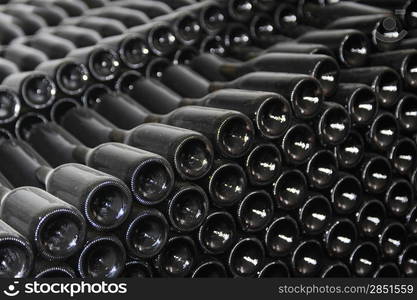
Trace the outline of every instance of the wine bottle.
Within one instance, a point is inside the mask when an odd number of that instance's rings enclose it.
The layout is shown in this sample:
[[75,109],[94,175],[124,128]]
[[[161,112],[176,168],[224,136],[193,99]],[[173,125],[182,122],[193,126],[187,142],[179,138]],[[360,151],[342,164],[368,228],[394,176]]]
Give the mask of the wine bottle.
[[38,71],[32,72],[25,72],[12,74],[3,80],[2,85],[3,86],[7,87],[17,93],[27,106],[31,108],[39,110],[50,106],[54,102],[57,89],[54,82],[50,77],[43,73]]
[[386,258],[391,259],[395,259],[401,253],[407,242],[407,232],[405,226],[398,222],[395,221],[387,223],[384,228],[378,237],[378,242],[380,249],[382,255]]
[[317,150],[309,160],[306,166],[305,172],[306,176],[309,180],[310,187],[314,189],[326,189],[333,185],[338,177],[338,165],[337,160],[332,151],[328,150]]
[[19,98],[17,94],[12,90],[2,86],[0,88],[0,124],[9,124],[17,119],[21,111],[21,103]]
[[274,257],[284,257],[290,254],[295,248],[298,244],[300,237],[299,227],[296,221],[288,215],[275,218],[268,227],[265,233],[264,242],[266,246],[266,250],[268,255]]
[[19,26],[8,22],[3,20],[1,21],[0,22],[0,26],[2,33],[0,37],[0,45],[7,45],[17,38],[24,36],[24,32],[23,31]]
[[3,20],[16,25],[23,31],[25,35],[33,35],[42,28],[47,26],[46,22],[41,17],[27,12],[21,11],[19,15],[15,13],[17,12],[12,10],[5,13],[1,12],[0,14]]
[[260,269],[264,263],[265,257],[265,251],[261,241],[259,239],[252,237],[248,237],[242,239],[235,244],[231,250],[228,259],[228,266],[230,271],[234,277],[255,277],[257,273]]
[[141,0],[140,1],[134,0],[123,0],[119,1],[115,1],[108,4],[111,8],[118,9],[118,7],[128,8],[129,9],[134,10],[145,13],[150,19],[163,15],[170,14],[173,10],[168,5],[164,3],[159,1],[155,1]]
[[334,56],[333,52],[326,46],[322,44],[314,43],[306,43],[286,42],[278,43],[265,49],[265,53],[290,53],[307,54],[322,55],[326,55],[331,57],[335,57]]
[[57,0],[51,0],[53,1],[47,0],[48,1],[42,0],[28,0],[29,4],[32,5],[39,7],[48,7],[50,6],[59,8],[63,10],[69,17],[78,16],[82,15],[87,9],[88,11],[88,6],[84,3],[79,1]]
[[121,241],[116,236],[110,235],[101,235],[91,232],[87,238],[87,240],[75,263],[77,271],[81,278],[117,278],[123,271],[126,260],[126,251]]
[[385,14],[389,15],[393,13],[390,10],[364,4],[352,2],[340,2],[329,5],[321,5],[318,3],[314,3],[314,1],[303,0],[298,3],[298,12],[305,22],[321,27],[325,26],[329,23],[336,20],[340,19],[341,17],[356,16],[368,15],[381,14]]
[[348,256],[352,251],[357,241],[358,237],[358,233],[355,224],[350,220],[346,218],[338,218],[331,223],[328,228],[324,233],[323,238],[324,244],[328,254],[332,257],[337,257],[339,258]]
[[282,139],[281,147],[283,156],[286,162],[293,165],[300,165],[306,163],[313,154],[317,145],[316,135],[311,127],[303,123],[299,123],[292,126],[286,133]]
[[[107,230],[116,228],[124,222],[130,211],[132,199],[128,187],[120,180],[114,177],[80,164],[65,164],[52,169],[29,145],[22,141],[18,140],[7,140],[2,142],[0,152],[7,161],[1,168],[3,172],[14,186],[33,186],[45,188],[46,191],[52,195],[61,199],[81,211],[90,225],[96,230]],[[22,171],[18,173],[15,171]]]
[[227,273],[226,268],[223,263],[216,259],[212,259],[210,258],[204,260],[195,268],[191,276],[191,278],[223,278],[227,277]]
[[125,145],[116,143],[106,143],[94,148],[88,148],[82,144],[64,129],[56,124],[51,123],[38,124],[31,129],[26,139],[36,151],[41,155],[53,166],[58,166],[64,163],[77,162],[114,176],[124,181],[129,187],[135,199],[141,203],[147,205],[156,204],[166,199],[172,188],[173,184],[173,172],[168,162],[160,156],[152,153]]
[[398,266],[394,263],[390,262],[384,264],[381,264],[379,267],[375,272],[372,277],[375,278],[397,278],[401,277],[401,273]]
[[265,13],[256,13],[250,22],[249,25],[250,34],[254,44],[263,48],[268,47],[277,43],[286,41],[291,39],[283,35],[279,34],[279,30],[276,26],[273,18],[269,14]]
[[[332,22],[325,27],[328,29],[355,29],[367,34],[370,38],[370,40],[375,48],[380,51],[388,51],[396,49],[400,41],[405,35],[406,32],[400,19],[394,15],[384,13],[386,14],[378,14],[343,17]],[[388,26],[385,24],[391,24]],[[371,65],[374,65],[371,61]]]
[[111,36],[119,35],[125,33],[127,29],[123,24],[123,23],[117,20],[107,18],[92,16],[87,17],[69,18],[62,23],[65,25],[71,25],[83,28],[91,29],[95,31],[103,37],[103,38]]
[[275,8],[273,17],[275,24],[279,31],[292,38],[297,38],[303,34],[316,29],[316,28],[303,24],[303,22],[298,16],[297,10],[296,6],[289,3],[281,3]]
[[69,53],[76,48],[74,44],[70,41],[48,33],[43,32],[32,36],[20,39],[16,39],[13,43],[22,44],[37,49],[44,53],[49,59],[57,59],[65,57]]
[[272,72],[284,72],[305,74],[316,78],[321,84],[325,96],[331,96],[335,93],[338,83],[339,68],[337,62],[331,57],[321,55],[289,53],[266,53],[244,62],[231,62],[211,54],[202,54],[198,56],[191,61],[191,67],[202,75],[210,80],[217,80],[221,81],[228,80],[233,80],[241,76],[251,72],[261,71]]
[[197,185],[185,183],[179,183],[177,182],[170,196],[166,207],[161,209],[165,210],[171,225],[173,229],[179,232],[191,232],[200,227],[206,218],[209,210],[209,200],[207,195],[202,188]]
[[410,210],[406,217],[406,224],[407,228],[412,235],[416,234],[417,230],[417,205],[414,205]]
[[128,95],[153,112],[158,113],[167,113],[181,106],[194,105],[216,108],[229,109],[235,110],[244,114],[252,120],[254,124],[263,136],[268,139],[274,139],[280,137],[289,127],[292,120],[291,108],[287,100],[281,95],[269,92],[231,89],[224,89],[210,93],[201,98],[183,98],[164,86],[160,85],[153,81],[145,78],[138,73],[134,72],[125,72],[118,80],[116,84],[116,89]]
[[335,147],[335,154],[338,160],[339,167],[342,169],[352,169],[361,163],[365,150],[365,143],[363,138],[361,134],[355,130],[351,130],[345,141]]
[[417,156],[417,146],[415,142],[411,139],[405,137],[401,137],[393,146],[389,152],[388,156],[390,160],[395,172],[405,176],[410,177],[412,173],[417,167],[417,162],[413,158]]
[[383,228],[386,217],[386,211],[385,207],[381,201],[375,199],[371,199],[365,201],[356,213],[356,223],[358,227],[360,235],[367,237],[376,237]]
[[412,278],[416,277],[417,272],[417,268],[416,267],[415,262],[417,258],[416,251],[417,253],[417,242],[416,244],[415,242],[408,245],[407,246],[403,251],[398,258],[398,264],[403,274],[407,277],[412,277]]
[[323,261],[324,255],[323,250],[319,242],[315,240],[307,240],[300,243],[297,247],[292,253],[291,258],[291,265],[294,276],[301,277],[311,277],[317,275],[323,267]]
[[49,260],[64,260],[73,255],[83,246],[86,228],[86,224],[82,215],[75,207],[36,187],[20,187],[3,193],[6,189],[2,188],[3,195],[0,210],[0,218],[26,238],[35,247],[39,255]]
[[178,47],[178,42],[173,28],[169,24],[162,21],[155,21],[153,19],[151,23],[130,28],[129,32],[136,34],[143,35],[152,53],[158,56],[164,56],[170,54],[175,51]]
[[107,6],[103,7],[87,10],[89,11],[84,12],[84,16],[87,17],[91,16],[107,18],[116,20],[121,22],[127,28],[144,24],[150,21],[148,17],[144,12],[122,7],[117,7],[117,9],[111,6]]
[[405,94],[398,102],[395,111],[395,116],[399,124],[401,129],[407,133],[408,132],[412,133],[417,131],[417,98],[412,94]]
[[174,10],[175,10],[182,7],[194,4],[197,3],[193,0],[158,0],[158,1],[166,4],[172,8]]
[[[42,72],[55,79],[57,85],[62,98],[63,94],[66,96],[76,96],[82,94],[87,86],[89,79],[89,74],[87,69],[85,65],[83,64],[67,58],[51,60],[42,63],[36,67],[36,70]],[[57,97],[60,97],[59,92]]]
[[155,256],[164,248],[167,242],[169,227],[168,222],[164,215],[158,210],[154,208],[146,208],[138,206],[133,206],[132,211],[126,221],[118,231],[121,238],[130,257],[145,259]]
[[337,91],[330,100],[333,102],[336,102],[344,106],[348,111],[353,125],[362,126],[368,125],[370,123],[374,120],[379,110],[379,106],[378,102],[377,97],[372,89],[368,86],[363,84],[348,83],[344,83],[337,86]]
[[115,142],[122,143],[145,150],[161,155],[169,161],[175,169],[182,179],[193,180],[200,179],[208,173],[211,167],[213,160],[213,151],[212,146],[205,136],[194,131],[189,130],[157,123],[149,123],[140,125],[128,131],[118,129],[101,117],[94,111],[84,108],[77,110],[82,112],[84,116],[84,121],[78,123],[78,127],[66,126],[71,122],[63,122],[65,127],[69,129],[81,142],[90,147],[94,147],[107,142]]
[[[0,232],[1,258],[0,262],[3,266],[0,272],[0,278],[24,278],[28,276],[32,269],[34,259],[34,255],[31,246],[25,237],[24,237],[6,223],[0,220]],[[5,194],[3,193],[4,187],[0,185],[0,194],[3,198]]]
[[155,259],[154,266],[159,274],[163,277],[185,277],[190,275],[196,263],[197,257],[197,251],[198,251],[194,242],[189,236],[173,236],[168,239],[167,246],[163,249]]
[[221,2],[221,6],[222,4],[227,10],[228,14],[230,17],[232,19],[239,22],[245,23],[251,19],[255,11],[254,1],[252,0],[233,0],[231,1],[225,1]]
[[126,262],[124,269],[121,275],[119,276],[122,278],[152,278],[153,276],[153,271],[150,264],[148,262],[140,260],[131,260]]
[[300,230],[306,234],[311,235],[317,235],[322,233],[326,228],[333,216],[332,206],[329,200],[324,196],[320,194],[313,194],[308,196],[306,201],[301,207],[298,212],[298,220],[300,224]]
[[80,27],[72,25],[62,25],[55,27],[51,28],[49,32],[54,35],[68,40],[72,42],[77,48],[87,47],[96,45],[101,39],[101,36],[95,30],[87,28]]
[[396,217],[400,217],[404,216],[408,213],[411,208],[413,202],[414,196],[414,191],[413,187],[409,181],[404,179],[395,179],[392,183],[385,194],[384,200],[388,213]]
[[195,43],[202,38],[203,34],[201,26],[197,16],[196,16],[187,10],[177,10],[172,13],[166,15],[160,16],[154,19],[155,21],[168,23],[172,29],[176,38],[177,38],[179,42],[185,45],[191,45]]
[[19,16],[23,12],[32,14],[37,15],[44,19],[48,26],[56,26],[60,24],[67,16],[66,12],[62,8],[50,5],[46,6],[35,6],[27,4],[11,3],[4,7],[4,13],[13,13]]
[[[43,115],[39,113],[33,112],[27,112],[18,117],[18,118],[14,124],[14,134],[18,140],[25,140],[29,136],[31,128],[35,125],[39,123],[46,123],[47,121],[46,117]],[[3,137],[7,138],[5,132],[1,132]],[[14,138],[10,135],[9,136],[10,138]]]
[[111,81],[117,77],[120,70],[121,64],[118,54],[113,50],[107,47],[98,45],[96,46],[86,47],[74,50],[69,53],[67,57],[74,60],[79,63],[87,66],[89,71],[94,79],[101,82],[107,82]]
[[355,68],[347,70],[341,70],[340,75],[340,82],[345,83],[361,83],[369,85],[374,91],[378,97],[379,105],[383,108],[395,106],[399,100],[403,90],[403,84],[400,75],[395,70],[384,66],[380,67],[375,67]]
[[266,186],[274,182],[281,173],[282,171],[282,161],[281,154],[279,150],[274,144],[270,143],[262,143],[255,146],[247,156],[244,162],[244,166],[249,182],[254,186]]
[[29,47],[21,44],[19,45],[13,44],[8,46],[0,48],[0,56],[14,63],[18,68],[22,72],[31,71],[35,69],[39,64],[48,60],[48,57],[42,52],[34,48]]
[[349,278],[352,276],[349,267],[347,267],[344,263],[336,261],[336,262],[328,264],[321,273],[320,278]]
[[303,173],[297,169],[288,169],[283,171],[276,181],[273,184],[273,188],[272,193],[274,200],[276,204],[279,209],[288,210],[299,208],[302,204],[305,198],[308,188],[307,180]]
[[339,172],[339,177],[334,185],[330,191],[330,199],[332,203],[333,209],[337,214],[344,215],[348,215],[354,212],[358,207],[361,203],[363,195],[363,190],[360,182],[358,178],[351,174]]
[[346,67],[360,67],[366,64],[370,50],[369,40],[365,34],[360,31],[351,29],[342,30],[321,30],[311,31],[301,36],[297,40],[298,43],[316,43],[323,44],[330,48],[335,54],[339,62]]
[[198,233],[198,240],[200,245],[204,252],[214,255],[226,253],[233,245],[237,236],[237,227],[234,219],[230,213],[223,211],[215,211],[207,216],[206,220],[204,222],[200,227]]
[[397,141],[399,137],[399,125],[394,115],[390,113],[385,111],[381,111],[374,119],[370,126],[368,131],[365,137],[370,146],[379,152],[385,152],[390,150],[394,146]]
[[404,11],[403,21],[405,26],[408,30],[417,28],[417,24],[415,14],[417,12],[416,8],[415,1],[407,1],[407,3],[402,7]]
[[249,193],[244,197],[238,205],[237,212],[237,221],[239,225],[241,230],[248,233],[259,232],[266,228],[271,221],[274,214],[274,204],[271,197],[267,191],[263,190],[257,190]]
[[353,274],[359,277],[369,277],[375,272],[378,267],[379,263],[379,251],[376,245],[371,242],[367,241],[359,244],[355,248],[349,258],[349,265],[351,270]]
[[71,266],[64,262],[51,262],[41,259],[37,258],[35,263],[33,273],[32,271],[32,276],[37,279],[40,278],[77,278],[75,272]]
[[280,260],[276,260],[269,263],[264,266],[258,273],[258,278],[287,278],[291,277],[291,275],[288,267],[284,262]]

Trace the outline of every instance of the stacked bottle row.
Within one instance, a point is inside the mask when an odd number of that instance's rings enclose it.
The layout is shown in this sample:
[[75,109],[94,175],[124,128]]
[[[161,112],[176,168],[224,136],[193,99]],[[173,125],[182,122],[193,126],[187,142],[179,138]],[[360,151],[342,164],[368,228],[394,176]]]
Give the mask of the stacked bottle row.
[[[0,215],[6,265],[1,277],[75,277],[163,276],[168,277],[276,277],[299,276],[379,277],[416,276],[417,234],[417,211],[414,193],[417,187],[416,155],[417,105],[414,93],[415,52],[408,39],[394,42],[375,38],[378,31],[365,29],[394,16],[390,10],[349,2],[320,6],[302,1],[295,8],[293,0],[279,5],[273,1],[207,1],[186,6],[141,25],[121,7],[135,8],[126,1],[106,2],[102,13],[92,10],[83,12],[84,17],[64,19],[78,34],[83,26],[75,21],[99,18],[121,19],[129,30],[100,37],[96,42],[59,53],[47,37],[45,48],[55,54],[24,73],[12,73],[2,81],[4,116],[0,150],[2,179]],[[339,25],[315,24],[313,14],[337,16],[338,12],[367,24],[359,28],[348,20]],[[412,32],[413,1],[407,4],[406,29]],[[47,28],[58,31],[67,25]],[[32,35],[36,39],[44,33]]]

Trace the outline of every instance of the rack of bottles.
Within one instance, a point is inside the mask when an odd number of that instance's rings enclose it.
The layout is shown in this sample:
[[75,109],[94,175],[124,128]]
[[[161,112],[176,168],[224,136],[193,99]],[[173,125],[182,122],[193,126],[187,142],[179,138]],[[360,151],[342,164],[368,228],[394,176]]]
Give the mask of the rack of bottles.
[[5,0],[0,8],[0,278],[80,277],[84,278],[159,277],[417,277],[417,72],[417,0],[369,0],[341,1],[311,0],[115,0]]

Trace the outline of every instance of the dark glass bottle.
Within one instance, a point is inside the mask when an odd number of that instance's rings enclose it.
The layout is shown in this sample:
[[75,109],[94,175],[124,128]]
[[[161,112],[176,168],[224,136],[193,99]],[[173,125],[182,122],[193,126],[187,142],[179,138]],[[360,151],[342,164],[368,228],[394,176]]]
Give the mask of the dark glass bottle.
[[182,9],[193,13],[197,15],[201,26],[208,34],[214,34],[222,30],[225,26],[228,18],[227,13],[221,5],[215,1],[205,1],[191,5],[181,8]]
[[18,140],[7,140],[2,143],[0,150],[3,158],[7,160],[1,168],[3,172],[14,186],[25,186],[29,185],[43,188],[52,195],[61,199],[81,211],[91,226],[96,230],[105,230],[114,229],[124,222],[130,211],[132,199],[128,187],[120,180],[104,173],[82,165],[76,164],[65,164],[52,169],[29,145],[22,141]]
[[335,147],[335,154],[338,160],[339,166],[342,169],[352,169],[361,163],[365,150],[365,142],[361,134],[354,130],[351,130],[345,141]]
[[328,254],[332,257],[337,257],[339,258],[348,256],[352,251],[357,241],[358,237],[358,233],[355,224],[351,220],[347,219],[339,218],[334,221],[330,224],[328,228],[325,232],[323,236],[324,244]]
[[0,216],[3,221],[14,228],[35,246],[39,255],[49,260],[64,260],[73,255],[83,246],[86,228],[86,224],[82,215],[75,207],[36,187],[21,187],[9,191],[3,196],[0,211]]
[[395,179],[389,187],[386,193],[385,192],[384,200],[388,213],[396,217],[400,217],[404,216],[408,213],[411,208],[413,202],[414,196],[414,191],[413,187],[409,181],[404,179]]
[[249,24],[249,28],[250,34],[254,44],[263,48],[273,45],[277,43],[286,41],[291,39],[287,37],[280,34],[279,29],[277,29],[273,19],[269,14],[265,13],[257,13],[252,19]]
[[117,77],[120,71],[121,63],[118,54],[113,50],[107,47],[98,45],[99,46],[95,46],[80,48],[70,52],[67,57],[76,61],[77,62],[86,66],[94,79],[101,82],[107,82],[111,81]]
[[291,265],[294,276],[301,277],[313,277],[319,273],[323,266],[323,261],[324,255],[323,250],[319,242],[315,240],[307,240],[300,243],[297,247],[292,253],[291,260]]
[[276,8],[273,15],[274,21],[276,26],[278,30],[287,36],[294,38],[298,37],[303,34],[310,31],[315,30],[316,28],[306,25],[303,21],[298,15],[296,6],[289,3],[280,3]]
[[20,14],[16,14],[16,11],[11,10],[6,13],[1,12],[0,14],[3,20],[15,24],[21,28],[25,35],[33,35],[42,28],[47,26],[46,22],[39,16],[26,12],[20,12]]
[[24,72],[33,70],[40,64],[48,60],[48,57],[42,52],[34,48],[19,44],[13,44],[6,47],[0,48],[0,56],[14,63],[18,67],[21,72]]
[[2,34],[1,33],[0,40],[0,45],[7,45],[17,38],[24,36],[24,33],[21,28],[17,25],[2,20],[1,22],[0,20],[0,26]]
[[317,150],[312,156],[309,160],[306,166],[305,172],[309,182],[311,188],[316,189],[326,189],[333,185],[338,177],[338,164],[337,160],[332,151],[328,150]]
[[68,25],[73,25],[78,27],[91,29],[95,31],[103,37],[103,38],[111,36],[118,35],[125,33],[127,29],[120,21],[112,19],[100,17],[92,16],[87,17],[71,18],[66,20],[63,24]]
[[111,6],[107,6],[88,10],[83,15],[87,17],[92,16],[113,19],[119,21],[127,28],[144,24],[150,21],[146,14],[144,12],[122,7],[117,7],[117,9]]
[[265,250],[260,240],[256,238],[250,237],[242,239],[235,244],[231,250],[228,259],[228,266],[230,271],[234,277],[255,277],[258,271],[260,270],[264,263],[265,257]]
[[414,158],[417,157],[417,146],[415,142],[411,139],[404,137],[402,137],[395,143],[389,152],[388,156],[395,171],[401,175],[405,176],[410,177],[417,166],[417,163]]
[[110,235],[100,235],[91,232],[87,238],[87,240],[75,263],[77,270],[81,278],[117,278],[123,271],[126,260],[126,251],[121,241],[116,236]]
[[280,260],[276,260],[266,264],[265,265],[258,273],[258,278],[287,278],[291,277],[291,274],[288,267],[284,262]]
[[51,60],[44,62],[37,66],[36,70],[42,72],[55,79],[55,81],[58,87],[60,92],[66,95],[71,96],[76,96],[82,94],[87,86],[89,79],[89,74],[87,69],[85,65],[76,62],[72,60],[67,58],[62,58],[64,59]]
[[154,273],[151,266],[148,262],[140,260],[131,260],[126,262],[123,273],[120,276],[120,278],[152,278]]
[[152,208],[146,208],[138,206],[133,206],[132,211],[126,221],[118,231],[120,237],[123,241],[129,256],[135,258],[146,259],[157,255],[165,246],[168,238],[169,226],[168,222],[164,215],[159,210]]
[[206,219],[202,225],[199,229],[198,234],[198,240],[200,245],[204,252],[214,255],[227,253],[226,252],[230,249],[234,243],[237,236],[237,227],[234,219],[230,213],[223,211],[217,211],[208,215]]
[[381,201],[374,199],[365,201],[356,213],[356,222],[360,235],[367,237],[376,237],[383,228],[386,217],[386,211],[385,207]]
[[88,148],[75,139],[72,135],[56,124],[52,122],[33,126],[28,135],[27,139],[34,148],[40,154],[53,166],[57,166],[63,163],[74,162],[78,162],[101,171],[112,175],[122,180],[128,185],[136,200],[143,204],[148,205],[156,204],[165,200],[172,188],[173,184],[173,172],[171,167],[167,161],[159,155],[125,145],[116,143],[106,143],[94,148]]
[[379,264],[379,251],[377,247],[374,243],[367,241],[368,242],[363,242],[358,245],[353,251],[349,259],[349,265],[351,270],[353,274],[359,277],[370,277],[376,270]]
[[9,88],[18,94],[25,104],[31,108],[36,109],[41,109],[45,108],[49,106],[54,102],[57,90],[55,84],[51,78],[45,74],[41,72],[36,71],[34,72],[28,72],[16,73],[9,76],[3,80],[2,85]]
[[22,44],[39,50],[45,54],[48,58],[53,59],[57,59],[65,57],[69,53],[76,48],[74,44],[70,41],[60,37],[47,33],[43,32],[30,37],[26,37],[22,39],[16,40],[15,43]]
[[283,257],[289,255],[295,248],[298,244],[300,237],[299,227],[296,221],[291,216],[287,215],[285,216],[277,217],[268,227],[265,233],[264,242],[266,246],[266,250],[268,255],[274,257]]
[[348,266],[341,262],[336,261],[336,262],[328,264],[323,270],[321,273],[320,277],[323,278],[348,278],[352,277],[351,272]]
[[402,7],[404,11],[403,21],[405,25],[406,29],[410,30],[411,29],[416,29],[417,27],[417,22],[415,14],[417,11],[417,9],[415,1],[414,1],[410,0],[412,1],[407,1],[407,3]]
[[241,230],[250,233],[254,232],[258,232],[266,228],[271,221],[274,214],[274,204],[271,197],[267,191],[263,190],[256,190],[258,191],[253,191],[247,194],[238,205],[237,214],[237,220]]
[[14,91],[2,86],[0,88],[0,124],[8,124],[12,122],[17,119],[21,111],[21,104],[20,100],[18,96]]
[[158,0],[158,1],[166,4],[172,8],[174,10],[175,10],[182,7],[194,4],[197,3],[193,0]]
[[361,180],[365,191],[373,194],[377,194],[386,191],[391,183],[393,177],[391,164],[385,157],[378,155],[372,155],[372,156],[368,154],[364,159],[360,172],[361,174]]
[[27,3],[38,7],[48,7],[50,6],[62,9],[69,17],[78,16],[82,15],[88,8],[86,4],[82,2],[78,1],[58,0],[28,0]]
[[[0,220],[0,258],[1,256],[0,262],[3,267],[0,272],[0,278],[25,278],[30,274],[33,265],[34,255],[31,246],[27,240],[20,234],[6,223]],[[5,191],[4,186],[0,186],[0,196],[8,195],[2,192]]]
[[382,255],[386,258],[391,259],[395,259],[401,253],[407,242],[407,231],[404,225],[396,221],[392,221],[385,225],[384,228],[378,237],[378,242],[380,249]]
[[403,84],[400,75],[394,70],[388,67],[365,67],[363,68],[357,68],[341,70],[340,75],[340,82],[345,83],[361,83],[369,85],[374,91],[378,97],[378,102],[381,107],[392,107],[399,101],[403,90]]
[[173,236],[169,238],[166,246],[159,254],[155,259],[154,265],[158,273],[163,277],[185,277],[191,274],[197,261],[197,257],[198,251],[194,242],[189,236]]
[[227,277],[227,272],[226,268],[223,263],[216,259],[209,258],[202,261],[194,270],[191,276],[191,278],[223,278]]
[[281,154],[278,148],[274,144],[270,143],[261,143],[254,147],[246,157],[244,162],[244,166],[249,182],[254,186],[266,186],[274,182],[281,173],[282,171],[282,159]]
[[50,33],[56,36],[66,39],[70,41],[78,48],[87,47],[92,46],[96,44],[101,40],[101,36],[95,30],[87,28],[80,27],[72,25],[62,25],[50,29]]
[[344,142],[348,136],[351,128],[351,119],[349,114],[347,110],[341,105],[330,101],[327,101],[322,104],[321,108],[320,117],[315,121],[316,125],[316,130],[318,138],[320,142],[323,146],[334,146],[340,144]]
[[227,9],[228,14],[232,19],[236,21],[245,23],[251,19],[255,11],[254,1],[252,0],[233,0],[231,1],[223,1],[220,3],[226,7]]
[[296,40],[300,43],[316,43],[323,44],[333,51],[341,64],[347,67],[359,67],[366,64],[370,50],[369,40],[365,34],[357,30],[348,29],[346,30],[342,29],[340,30],[323,30],[311,31],[301,36]]
[[282,139],[281,147],[282,151],[283,157],[287,163],[295,165],[300,165],[306,163],[313,154],[315,150],[317,145],[317,141],[316,136],[312,128],[306,124],[302,123],[297,124],[292,126],[286,133]]
[[417,259],[417,242],[416,244],[415,242],[408,245],[407,246],[403,251],[398,258],[398,264],[403,274],[407,277],[412,277],[412,278],[416,277],[417,272],[417,268],[415,262]]
[[116,1],[109,3],[109,6],[114,6],[114,9],[117,9],[117,7],[121,7],[142,12],[146,14],[151,19],[159,16],[171,13],[173,10],[168,5],[164,3],[159,1],[155,1],[141,0],[140,1],[134,0],[123,0],[119,1]]
[[399,135],[399,126],[397,121],[394,115],[388,112],[381,111],[374,119],[370,126],[368,131],[365,137],[370,146],[379,152],[385,152],[390,150],[394,146],[398,139]]
[[332,206],[329,200],[324,196],[320,194],[313,194],[308,196],[306,201],[301,207],[298,212],[298,220],[301,228],[299,229],[303,232],[309,235],[314,235],[321,234],[326,228],[333,216]]
[[344,106],[348,111],[353,125],[362,126],[367,125],[373,121],[376,116],[378,112],[379,108],[377,97],[374,92],[369,86],[363,84],[347,83],[342,84],[338,84],[337,91],[330,100],[338,103]]
[[306,54],[325,55],[333,57],[333,53],[326,45],[315,43],[306,43],[286,42],[278,43],[265,49],[265,53],[293,53]]
[[417,205],[414,205],[410,210],[407,216],[406,217],[406,224],[407,228],[411,234],[415,235],[417,232]]
[[288,169],[283,171],[273,185],[272,195],[276,204],[279,209],[288,210],[299,208],[303,204],[308,188],[307,180],[303,173],[296,169]]
[[257,71],[298,73],[312,76],[319,80],[325,96],[330,96],[335,93],[338,83],[339,68],[337,62],[331,57],[320,55],[289,53],[266,53],[245,62],[231,62],[211,54],[202,54],[191,60],[191,67],[202,75],[210,80],[232,80],[248,73]]
[[238,111],[244,114],[251,119],[264,138],[273,139],[280,137],[288,128],[292,120],[291,108],[287,100],[280,95],[270,92],[253,91],[247,90],[225,89],[213,92],[201,98],[183,98],[167,88],[134,72],[125,72],[119,79],[115,87],[122,92],[127,94],[153,112],[158,113],[167,113],[180,106],[195,105],[215,108],[230,109]]
[[62,8],[50,5],[46,6],[36,6],[24,4],[16,3],[11,3],[5,7],[4,13],[11,13],[19,15],[23,12],[32,14],[37,15],[44,19],[48,26],[57,26],[68,16]]
[[37,257],[32,274],[34,278],[72,278],[77,278],[75,272],[71,266],[64,262],[51,262],[38,258]]
[[375,278],[397,278],[401,277],[401,273],[397,264],[392,262],[387,262],[389,263],[381,264],[379,267],[375,272],[372,277]]
[[332,203],[334,211],[338,214],[342,215],[346,215],[350,214],[356,210],[361,203],[363,195],[363,190],[360,181],[354,176],[350,174],[346,173],[339,173],[339,177],[334,185],[330,191],[330,199]]
[[179,232],[190,232],[200,227],[206,218],[209,210],[209,200],[207,195],[202,188],[197,185],[177,182],[175,187],[169,198],[167,206],[161,209],[165,210],[171,225],[173,229]]
[[417,97],[412,94],[405,94],[398,102],[395,111],[395,116],[399,124],[401,129],[407,133],[412,133],[417,132]]

